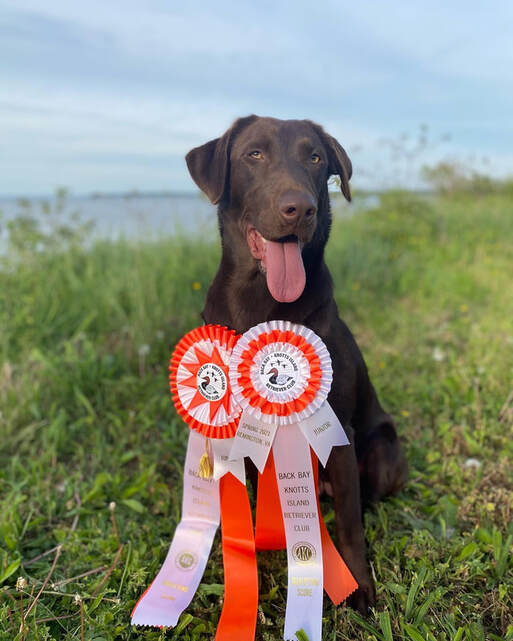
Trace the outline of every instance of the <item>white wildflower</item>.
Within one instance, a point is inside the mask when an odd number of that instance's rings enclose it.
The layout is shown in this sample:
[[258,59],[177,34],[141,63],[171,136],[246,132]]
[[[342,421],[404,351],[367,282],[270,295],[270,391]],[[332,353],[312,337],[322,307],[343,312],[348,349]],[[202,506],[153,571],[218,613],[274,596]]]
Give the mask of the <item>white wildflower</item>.
[[25,589],[27,585],[27,582],[25,578],[20,576],[20,577],[17,578],[16,585],[16,589],[17,591],[21,591]]
[[441,362],[446,359],[446,355],[445,353],[440,347],[436,346],[433,350],[432,355],[433,360],[437,362]]
[[149,354],[150,350],[150,346],[147,344],[141,344],[139,347],[138,351],[138,355],[141,357],[143,357]]

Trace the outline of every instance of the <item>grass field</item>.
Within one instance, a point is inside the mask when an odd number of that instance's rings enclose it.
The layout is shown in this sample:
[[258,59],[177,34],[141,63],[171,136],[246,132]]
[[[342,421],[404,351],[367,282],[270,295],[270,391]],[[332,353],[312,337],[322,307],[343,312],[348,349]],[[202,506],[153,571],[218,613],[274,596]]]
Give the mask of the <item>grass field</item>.
[[[214,636],[223,596],[223,572],[218,538],[197,596],[175,630],[130,629],[130,610],[161,565],[180,515],[181,478],[187,431],[171,406],[167,386],[167,362],[174,343],[200,320],[199,313],[219,256],[218,243],[195,238],[168,239],[153,243],[97,242],[86,250],[80,237],[65,231],[47,237],[23,221],[11,233],[11,247],[0,264],[0,633],[1,641],[87,639],[92,641],[177,639],[206,640]],[[513,201],[505,196],[453,196],[426,201],[400,192],[385,194],[379,207],[335,224],[328,252],[340,312],[358,339],[384,406],[395,416],[408,453],[411,475],[406,491],[365,514],[365,528],[378,595],[377,608],[366,621],[345,607],[333,608],[325,598],[323,637],[331,641],[458,641],[513,640],[513,470]],[[281,640],[286,594],[286,560],[283,552],[259,555],[260,605],[257,640]],[[322,506],[330,528],[334,517],[329,500]]]

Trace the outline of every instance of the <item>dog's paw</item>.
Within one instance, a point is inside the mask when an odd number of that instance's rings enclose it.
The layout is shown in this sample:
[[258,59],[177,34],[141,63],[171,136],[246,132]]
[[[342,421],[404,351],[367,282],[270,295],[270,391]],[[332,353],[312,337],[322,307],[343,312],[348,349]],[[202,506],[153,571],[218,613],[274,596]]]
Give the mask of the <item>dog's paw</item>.
[[360,583],[358,589],[350,595],[347,602],[349,606],[364,616],[368,616],[371,607],[375,606],[375,591],[372,582],[364,584]]

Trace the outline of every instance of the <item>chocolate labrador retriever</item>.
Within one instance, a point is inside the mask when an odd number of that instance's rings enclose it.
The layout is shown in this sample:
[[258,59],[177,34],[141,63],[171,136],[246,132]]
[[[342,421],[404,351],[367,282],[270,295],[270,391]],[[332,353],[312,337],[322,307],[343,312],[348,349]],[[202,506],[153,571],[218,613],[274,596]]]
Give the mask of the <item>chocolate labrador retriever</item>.
[[281,120],[253,115],[237,120],[224,135],[190,151],[186,158],[190,174],[199,187],[217,207],[222,243],[222,257],[218,271],[210,288],[202,316],[206,323],[225,325],[242,333],[260,322],[280,319],[302,324],[314,330],[325,342],[332,358],[334,375],[329,401],[346,431],[352,445],[333,448],[324,473],[324,488],[333,497],[336,516],[336,538],[341,553],[360,587],[351,597],[350,604],[364,614],[375,601],[374,587],[368,569],[361,515],[361,505],[396,492],[406,483],[407,466],[392,419],[382,408],[369,378],[365,362],[349,329],[339,317],[333,294],[332,280],[324,259],[324,250],[330,231],[331,217],[327,183],[329,176],[338,174],[343,195],[350,201],[349,181],[352,171],[351,162],[341,145],[318,125],[306,120]]

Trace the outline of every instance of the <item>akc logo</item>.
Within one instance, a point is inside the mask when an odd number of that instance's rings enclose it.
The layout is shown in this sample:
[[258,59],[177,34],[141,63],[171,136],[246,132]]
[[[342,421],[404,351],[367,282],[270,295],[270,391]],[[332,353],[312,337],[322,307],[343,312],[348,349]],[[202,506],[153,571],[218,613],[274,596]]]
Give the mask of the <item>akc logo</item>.
[[181,551],[175,558],[175,563],[178,568],[184,571],[188,571],[193,569],[197,566],[198,559],[195,553],[188,551]]
[[297,563],[304,564],[310,564],[315,560],[316,556],[316,551],[313,545],[308,542],[303,541],[295,543],[292,549],[292,555],[294,559]]

